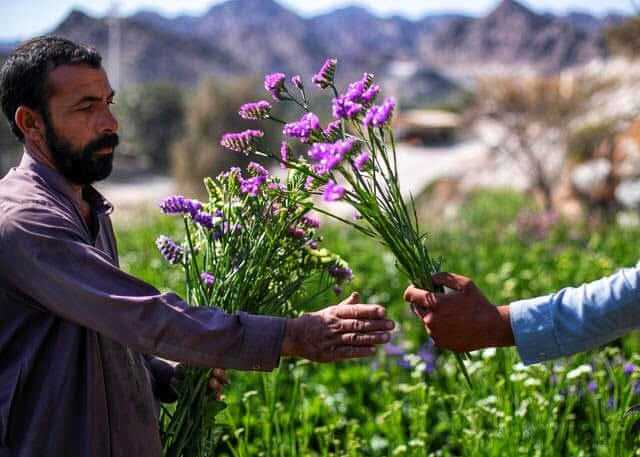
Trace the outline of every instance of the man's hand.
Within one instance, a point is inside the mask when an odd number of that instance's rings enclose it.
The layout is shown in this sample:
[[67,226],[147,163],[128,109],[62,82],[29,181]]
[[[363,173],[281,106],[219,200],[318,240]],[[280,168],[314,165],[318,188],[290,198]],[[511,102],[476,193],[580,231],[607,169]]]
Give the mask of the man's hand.
[[395,326],[393,321],[385,319],[385,309],[378,305],[368,305],[358,304],[359,296],[355,292],[348,299],[337,305],[328,307],[315,313],[305,314],[298,318],[287,321],[282,351],[282,356],[300,357],[316,362],[333,362],[341,360],[371,356],[375,353],[376,345],[387,343],[390,339],[390,332]]
[[[208,384],[208,388],[215,393],[216,400],[220,400],[223,392],[224,386],[230,383],[225,370],[221,368],[216,368],[211,370],[211,373]],[[180,363],[174,365],[175,372],[171,382],[171,386],[177,394],[180,388],[180,386],[186,375],[187,366]]]
[[421,319],[425,327],[430,334],[436,346],[458,352],[467,352],[488,347],[510,346],[514,344],[514,339],[510,323],[508,306],[497,307],[490,303],[470,279],[465,277],[449,273],[440,273],[433,275],[433,284],[446,286],[454,291],[446,294],[433,293],[410,286],[405,292],[404,299],[408,302],[413,304],[414,310]]

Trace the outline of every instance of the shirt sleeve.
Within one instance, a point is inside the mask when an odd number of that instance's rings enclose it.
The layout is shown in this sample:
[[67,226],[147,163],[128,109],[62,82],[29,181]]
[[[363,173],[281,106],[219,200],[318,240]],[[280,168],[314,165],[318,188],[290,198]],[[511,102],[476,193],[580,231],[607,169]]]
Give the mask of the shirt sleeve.
[[517,349],[524,363],[531,364],[587,350],[609,342],[640,326],[640,263],[634,268],[625,268],[608,277],[577,287],[569,287],[552,294],[531,299],[518,301],[510,304],[510,318]]
[[161,293],[150,285],[122,271],[112,264],[106,253],[86,243],[74,222],[55,208],[36,205],[30,205],[11,210],[0,217],[0,274],[16,289],[33,300],[34,304],[69,321],[94,330],[139,352],[198,366],[267,371],[278,366],[284,332],[284,319],[240,313],[229,315],[217,308],[201,307],[190,307],[174,293]]

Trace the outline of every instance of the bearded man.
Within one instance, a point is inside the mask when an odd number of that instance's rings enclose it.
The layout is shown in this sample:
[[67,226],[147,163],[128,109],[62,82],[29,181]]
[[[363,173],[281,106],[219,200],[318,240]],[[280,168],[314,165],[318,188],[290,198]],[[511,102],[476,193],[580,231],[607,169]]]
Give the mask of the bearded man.
[[[280,356],[300,357],[323,362],[373,355],[376,345],[387,342],[393,325],[380,306],[355,304],[355,295],[348,301],[296,319],[285,319],[241,313],[230,315],[216,309],[191,308],[174,293],[163,293],[119,269],[116,243],[109,216],[114,207],[90,185],[109,176],[118,139],[118,122],[109,109],[115,96],[96,50],[58,37],[39,37],[21,45],[10,55],[0,71],[0,103],[14,133],[24,146],[23,161],[0,181],[0,457],[84,456],[99,457],[161,457],[156,401],[170,401],[174,370],[158,357],[196,366],[269,371],[278,365]],[[213,376],[211,386],[219,388],[225,376]]]

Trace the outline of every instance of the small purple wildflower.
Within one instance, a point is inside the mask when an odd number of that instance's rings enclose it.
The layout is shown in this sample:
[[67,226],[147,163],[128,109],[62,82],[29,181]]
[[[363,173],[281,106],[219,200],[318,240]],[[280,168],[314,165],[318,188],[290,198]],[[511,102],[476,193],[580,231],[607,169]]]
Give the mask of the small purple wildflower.
[[337,201],[343,198],[346,190],[342,185],[337,184],[333,181],[329,181],[326,185],[323,194],[323,200],[326,202],[332,202]]
[[316,186],[316,184],[315,180],[312,176],[308,176],[305,181],[305,185],[304,186],[305,190],[310,191],[314,190]]
[[587,388],[587,389],[590,393],[594,393],[597,391],[597,387],[598,387],[597,381],[593,380],[592,380],[588,383]]
[[304,88],[303,82],[301,77],[300,75],[296,75],[291,78],[291,83],[300,90],[303,90]]
[[302,218],[302,223],[306,225],[307,227],[312,228],[319,228],[320,226],[320,221],[318,217],[312,214],[308,213],[309,214],[305,214]]
[[202,209],[202,203],[196,200],[186,198],[180,195],[176,195],[165,198],[159,205],[163,213],[168,215],[187,214],[191,215],[193,217],[196,213]]
[[317,143],[312,146],[308,153],[309,157],[315,162],[314,169],[318,174],[322,175],[331,171],[343,161],[346,155],[350,153],[354,147],[355,141],[352,137],[347,139],[338,141],[335,143]]
[[273,73],[265,76],[264,85],[265,89],[270,92],[274,100],[281,100],[284,92],[285,92],[285,83],[286,75],[283,73]]
[[333,287],[333,291],[336,296],[340,296],[343,292],[343,288],[337,285],[334,285]]
[[200,276],[200,279],[203,285],[208,288],[212,286],[215,282],[215,278],[211,273],[207,272],[202,272]]
[[623,368],[623,371],[626,376],[629,376],[635,372],[638,368],[636,365],[630,362],[629,362],[625,364]]
[[244,104],[240,107],[239,112],[240,117],[250,120],[255,120],[268,118],[270,116],[272,108],[271,104],[266,101],[262,100],[256,102],[248,103]]
[[308,142],[313,134],[317,132],[321,133],[319,117],[312,113],[306,113],[299,121],[286,124],[283,129],[283,134],[286,136],[298,138],[304,143]]
[[364,151],[357,155],[354,160],[354,164],[357,170],[362,171],[367,163],[369,162],[371,157],[370,156],[368,152]]
[[297,227],[289,227],[288,232],[288,234],[294,238],[295,239],[301,239],[305,238],[305,233],[304,229]]
[[261,186],[266,182],[266,176],[259,175],[245,179],[240,177],[240,191],[252,197],[256,197],[257,196]]
[[328,124],[326,128],[323,131],[323,135],[328,142],[333,142],[339,139],[341,132],[341,123],[339,119]]
[[287,142],[282,142],[280,150],[280,157],[282,161],[279,166],[283,169],[286,169],[286,166],[284,162],[288,162],[291,152],[291,150]]
[[371,105],[377,96],[380,90],[380,86],[378,85],[373,85],[364,92],[361,96],[361,99],[364,105]]
[[432,340],[430,338],[429,341],[420,347],[417,354],[425,364],[427,374],[430,374],[434,372],[436,368],[437,351]]
[[333,265],[335,266],[330,267],[328,271],[329,275],[335,279],[338,284],[340,284],[346,281],[350,281],[353,276],[352,270],[350,268],[337,265]]
[[405,349],[401,346],[393,343],[388,343],[384,345],[384,351],[387,356],[397,357],[401,357],[405,355],[406,353]]
[[164,235],[160,235],[156,240],[156,245],[158,249],[165,259],[171,264],[175,264],[180,263],[183,258],[184,254],[184,250],[179,246],[170,238]]
[[319,72],[312,77],[312,82],[320,87],[320,88],[325,89],[333,84],[334,80],[337,63],[337,59],[333,58],[330,58],[325,61]]
[[387,98],[382,105],[373,105],[367,112],[364,118],[363,123],[365,127],[376,127],[381,128],[390,121],[395,107],[395,102],[392,98]]
[[205,212],[199,211],[201,212],[196,213],[192,218],[194,222],[207,229],[211,230],[214,226],[214,217],[210,214]]
[[310,249],[318,249],[319,245],[317,240],[312,239],[308,241],[307,244]]
[[224,147],[237,152],[241,152],[246,154],[257,149],[257,139],[264,137],[264,132],[257,130],[253,130],[249,129],[238,133],[228,133],[224,134],[220,142],[220,144]]
[[250,162],[247,167],[248,170],[253,173],[257,176],[261,176],[265,177],[265,178],[269,176],[268,170],[261,165],[255,162]]
[[344,97],[340,97],[332,99],[332,113],[334,118],[339,119],[352,119],[356,117],[363,109],[363,105],[359,103],[354,102]]
[[368,73],[364,73],[362,79],[349,84],[348,88],[344,96],[345,99],[351,102],[356,103],[363,104],[365,103],[364,94],[370,89],[373,79],[373,75]]

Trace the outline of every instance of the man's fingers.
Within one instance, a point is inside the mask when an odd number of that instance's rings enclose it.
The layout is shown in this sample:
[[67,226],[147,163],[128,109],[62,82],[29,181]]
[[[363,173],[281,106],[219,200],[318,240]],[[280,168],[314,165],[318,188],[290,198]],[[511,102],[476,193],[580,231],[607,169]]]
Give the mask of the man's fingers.
[[217,379],[220,383],[224,384],[228,384],[229,382],[227,375],[225,370],[221,368],[214,368],[212,372],[212,376]]
[[345,333],[338,336],[336,343],[349,346],[373,346],[381,344],[385,344],[389,342],[391,338],[389,332],[375,332],[371,333]]
[[351,304],[347,305],[341,304],[336,306],[336,316],[340,318],[351,319],[369,319],[373,320],[380,319],[384,319],[387,311],[382,306],[376,305]]
[[410,286],[405,290],[404,299],[415,306],[414,311],[421,317],[427,312],[436,310],[439,306],[447,304],[450,300],[447,295],[434,293],[417,288],[414,286]]
[[341,319],[340,331],[344,333],[362,332],[387,331],[391,330],[395,327],[395,323],[393,321],[384,319],[371,320],[349,319]]
[[351,305],[359,303],[360,299],[360,296],[358,292],[353,292],[349,297],[342,301],[339,305]]
[[342,346],[335,349],[330,356],[329,361],[335,361],[352,359],[356,358],[360,358],[369,357],[375,354],[377,348],[370,346]]
[[432,281],[437,285],[442,285],[454,290],[459,291],[463,289],[468,286],[472,282],[469,278],[459,275],[452,273],[443,272],[432,275]]

